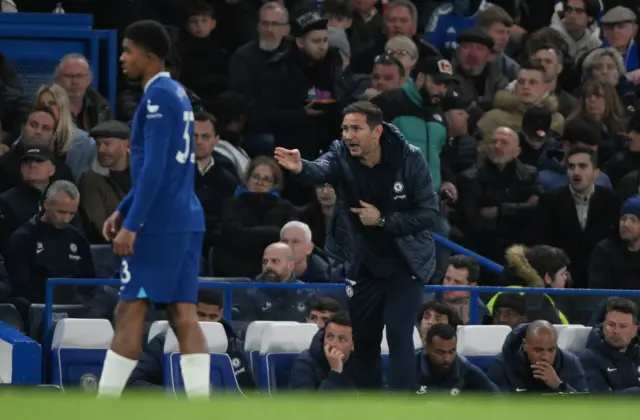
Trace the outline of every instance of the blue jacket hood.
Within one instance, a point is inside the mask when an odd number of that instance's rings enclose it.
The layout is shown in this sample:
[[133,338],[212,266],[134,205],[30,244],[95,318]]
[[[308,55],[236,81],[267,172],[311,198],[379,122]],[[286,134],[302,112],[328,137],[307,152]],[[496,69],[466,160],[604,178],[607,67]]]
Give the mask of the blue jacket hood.
[[625,353],[622,353],[605,342],[601,324],[598,325],[594,326],[588,338],[585,348],[603,356],[612,361],[627,359],[640,360],[640,351],[639,338],[637,335],[632,340]]
[[[238,186],[234,192],[234,196],[238,196],[254,194],[264,194],[262,193],[255,193],[251,191],[247,188],[242,186]],[[280,198],[280,195],[278,191],[274,189],[273,189],[264,195],[270,195],[275,197]]]

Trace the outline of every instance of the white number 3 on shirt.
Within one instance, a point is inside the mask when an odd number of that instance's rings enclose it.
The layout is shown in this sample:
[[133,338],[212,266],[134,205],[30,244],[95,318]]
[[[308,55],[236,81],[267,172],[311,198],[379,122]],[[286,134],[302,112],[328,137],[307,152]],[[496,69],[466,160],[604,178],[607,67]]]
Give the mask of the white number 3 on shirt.
[[182,151],[178,151],[175,158],[181,164],[186,164],[188,159],[193,163],[195,163],[195,153],[190,153],[190,144],[191,140],[189,132],[190,123],[194,122],[194,113],[191,111],[184,111],[183,120],[185,124],[183,137],[185,144],[185,149]]

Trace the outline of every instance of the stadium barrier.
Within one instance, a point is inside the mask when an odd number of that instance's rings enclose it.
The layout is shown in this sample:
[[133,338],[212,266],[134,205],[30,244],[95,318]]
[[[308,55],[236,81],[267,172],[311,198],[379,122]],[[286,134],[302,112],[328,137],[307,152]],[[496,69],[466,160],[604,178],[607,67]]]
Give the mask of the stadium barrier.
[[59,61],[64,55],[72,53],[83,54],[88,60],[93,70],[93,87],[104,94],[114,110],[115,109],[117,89],[116,83],[118,67],[118,44],[116,30],[92,30],[93,16],[89,14],[14,13],[0,13],[0,49],[6,58],[10,60],[16,69],[23,83],[24,91],[28,98],[32,98],[40,85],[51,82],[54,71]]
[[42,377],[42,349],[39,343],[26,336],[4,322],[0,322],[0,384],[25,385],[40,385]]

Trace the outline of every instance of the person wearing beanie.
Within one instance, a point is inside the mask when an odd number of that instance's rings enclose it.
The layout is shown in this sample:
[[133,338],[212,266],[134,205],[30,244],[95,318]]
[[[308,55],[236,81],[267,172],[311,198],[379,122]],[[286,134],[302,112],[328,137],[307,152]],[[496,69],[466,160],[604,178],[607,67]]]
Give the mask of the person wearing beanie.
[[534,166],[538,164],[540,157],[547,149],[556,147],[556,135],[551,129],[551,123],[552,121],[551,114],[548,109],[544,108],[533,107],[527,110],[523,115],[521,133],[520,131],[521,140],[520,142],[522,151],[519,158],[523,163]]
[[524,295],[516,293],[503,293],[496,298],[493,307],[493,313],[489,320],[491,325],[505,325],[510,327],[513,329],[519,325],[527,322],[527,303]]
[[596,19],[601,10],[600,0],[563,0],[561,9],[556,11],[552,17],[550,27],[556,31],[563,39],[567,44],[569,48],[569,57],[577,62],[587,52],[599,47],[602,43],[599,36],[600,32]]
[[[561,138],[561,143],[544,151],[541,155],[538,163],[539,173],[539,180],[541,187],[545,192],[555,190],[569,186],[569,179],[566,168],[566,158],[570,150],[577,147],[590,149],[597,154],[601,140],[601,134],[597,126],[593,121],[578,117],[567,122],[564,133]],[[607,175],[601,171],[595,181],[595,185],[610,190],[612,189],[611,181]]]
[[588,269],[589,282],[587,286],[591,289],[611,289],[634,290],[640,290],[640,195],[635,195],[626,200],[620,210],[619,226],[615,233],[598,243],[591,256]]

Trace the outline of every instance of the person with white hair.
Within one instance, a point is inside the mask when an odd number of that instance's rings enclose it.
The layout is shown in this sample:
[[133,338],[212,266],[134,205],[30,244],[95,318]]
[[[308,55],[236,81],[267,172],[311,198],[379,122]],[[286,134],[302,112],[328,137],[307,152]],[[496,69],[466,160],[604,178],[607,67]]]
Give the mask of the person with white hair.
[[280,241],[288,245],[292,249],[294,264],[294,272],[297,279],[309,283],[324,283],[329,282],[329,276],[330,264],[318,255],[313,253],[314,247],[311,229],[306,223],[298,221],[290,221],[283,226],[280,232]]
[[622,54],[616,48],[610,47],[596,49],[587,55],[584,60],[582,65],[584,79],[588,80],[592,78],[603,84],[610,85],[615,87],[622,103],[629,110],[633,112],[633,108],[635,108],[638,97],[636,93],[636,86],[633,81],[629,79]]

